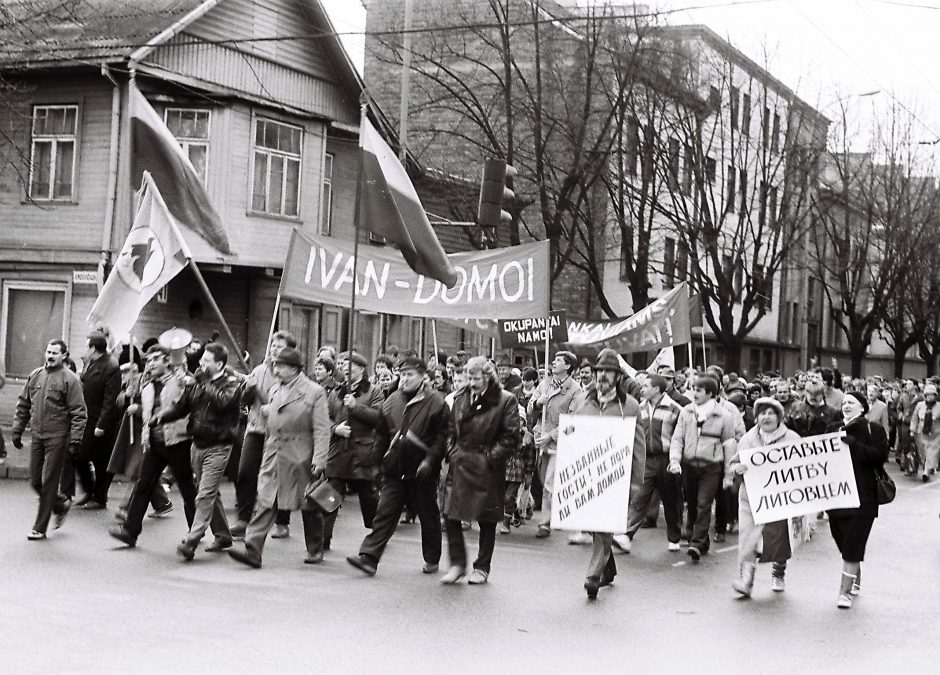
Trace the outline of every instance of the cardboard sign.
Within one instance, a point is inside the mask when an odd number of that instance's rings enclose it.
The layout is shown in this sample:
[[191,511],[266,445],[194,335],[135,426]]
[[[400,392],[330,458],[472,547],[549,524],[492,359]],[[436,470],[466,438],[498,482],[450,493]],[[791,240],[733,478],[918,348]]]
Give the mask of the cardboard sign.
[[551,311],[548,324],[546,329],[546,317],[519,319],[504,319],[499,321],[499,327],[500,343],[503,348],[544,344],[546,340],[546,330],[549,334],[547,339],[552,343],[566,342],[568,338],[566,317],[563,310]]
[[615,533],[625,533],[627,526],[636,418],[562,414],[559,421],[554,486],[552,501],[551,525],[552,529]]
[[781,443],[740,451],[740,461],[748,467],[744,479],[755,523],[761,524],[836,508],[852,508],[860,506],[850,451],[843,441],[844,431],[834,433],[804,438],[798,443]]

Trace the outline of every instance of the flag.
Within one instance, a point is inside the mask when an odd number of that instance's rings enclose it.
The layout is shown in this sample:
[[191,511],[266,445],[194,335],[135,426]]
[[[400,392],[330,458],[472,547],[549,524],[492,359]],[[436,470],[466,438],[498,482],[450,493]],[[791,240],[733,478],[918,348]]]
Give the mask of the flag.
[[696,327],[703,328],[703,308],[700,294],[694,294],[689,296],[690,327],[694,328]]
[[211,203],[202,182],[186,154],[163,121],[132,82],[129,89],[132,127],[132,180],[134,184],[141,180],[144,172],[149,172],[169,211],[179,222],[201,236],[216,249],[225,254],[232,253],[221,219]]
[[113,340],[122,340],[135,324],[143,307],[174,277],[187,265],[192,255],[156,185],[149,173],[144,173],[142,186],[137,195],[138,206],[133,225],[112,269],[87,318],[88,323],[93,326],[106,325]]
[[660,350],[648,368],[646,372],[654,373],[659,366],[666,365],[675,370],[675,361],[673,347],[669,346]]
[[361,174],[359,226],[397,245],[411,269],[417,273],[440,281],[449,288],[457,282],[457,275],[431,226],[413,185],[404,168],[388,145],[363,113],[360,130]]

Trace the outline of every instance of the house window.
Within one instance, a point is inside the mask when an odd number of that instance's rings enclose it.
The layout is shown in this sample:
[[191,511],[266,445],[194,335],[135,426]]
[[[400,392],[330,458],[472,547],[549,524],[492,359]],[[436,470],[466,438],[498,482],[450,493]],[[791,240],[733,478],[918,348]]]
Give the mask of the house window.
[[675,240],[667,237],[664,242],[663,275],[663,288],[670,289],[674,287],[675,279]]
[[766,105],[763,110],[763,116],[761,122],[762,144],[765,149],[769,146],[770,138],[770,109]]
[[78,105],[44,105],[34,106],[32,114],[32,135],[29,186],[29,197],[35,200],[72,200],[75,195],[76,153]]
[[773,124],[771,138],[771,149],[774,153],[778,152],[779,148],[780,122],[780,116],[778,113],[774,113],[773,118]]
[[738,121],[740,102],[740,93],[737,87],[732,86],[730,89],[730,120],[732,129],[737,130],[738,128]]
[[164,113],[164,120],[169,130],[180,144],[193,166],[203,185],[207,185],[210,111],[205,109],[177,108],[167,108]]
[[712,157],[705,157],[705,178],[708,183],[712,185],[716,182],[716,173],[717,169],[716,160]]
[[777,223],[778,197],[778,187],[770,187],[768,190],[768,198],[767,202],[768,212],[768,221],[771,227],[775,227]]
[[772,276],[768,278],[765,275],[764,266],[760,264],[755,264],[753,284],[758,301],[767,311],[771,311],[773,307],[773,281]]
[[66,321],[69,314],[70,295],[67,284],[23,281],[7,281],[2,286],[2,313],[0,317],[0,334],[3,359],[1,364],[9,376],[25,377],[42,362],[42,351],[50,339],[66,337],[68,328]]
[[739,212],[742,216],[747,214],[747,179],[748,181],[747,173],[745,168],[741,168],[739,171],[739,177],[740,207]]
[[693,183],[693,176],[695,165],[694,148],[690,145],[685,145],[685,159],[683,169],[683,192],[688,195],[691,192]]
[[734,165],[728,165],[728,170],[726,180],[727,185],[726,187],[727,191],[725,203],[725,213],[735,213],[735,202],[737,194],[736,181],[737,171]]
[[626,142],[625,155],[626,171],[628,175],[633,176],[637,175],[637,165],[639,157],[640,147],[640,129],[639,124],[636,118],[629,118],[627,122]]
[[266,119],[255,119],[252,176],[251,211],[281,216],[298,217],[302,140],[302,128]]
[[326,235],[331,235],[332,209],[332,187],[334,155],[330,153],[325,153],[323,175],[321,190],[321,212],[320,233]]
[[749,137],[751,120],[751,98],[749,94],[744,94],[742,98],[742,110],[741,131],[745,137]]
[[680,160],[679,151],[679,141],[674,138],[669,138],[668,165],[668,179],[670,188],[675,189],[678,187],[679,175],[679,164]]
[[759,214],[758,216],[760,225],[763,226],[767,221],[767,210],[768,188],[765,181],[761,181],[759,188]]
[[678,246],[676,261],[676,265],[675,276],[678,281],[685,281],[688,275],[689,249],[687,242],[680,242]]

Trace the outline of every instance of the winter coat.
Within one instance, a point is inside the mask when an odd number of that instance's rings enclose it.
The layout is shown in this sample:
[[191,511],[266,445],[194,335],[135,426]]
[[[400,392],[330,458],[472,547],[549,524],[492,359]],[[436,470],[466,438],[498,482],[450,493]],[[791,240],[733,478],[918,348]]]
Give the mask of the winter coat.
[[238,428],[243,380],[236,376],[224,372],[213,379],[195,379],[185,386],[179,399],[167,406],[153,419],[152,423],[164,423],[180,419],[189,414],[187,429],[197,447],[206,447],[219,444],[233,443]]
[[[886,429],[889,427],[889,412],[887,404],[880,400],[876,399],[870,406],[869,412],[866,414],[866,418],[871,422],[877,423]],[[940,415],[940,406],[937,406],[936,414]],[[938,437],[940,437],[940,429],[937,429]]]
[[[551,378],[542,381],[537,388],[537,394],[532,397],[529,404],[530,417],[536,417],[537,419],[534,430],[536,434],[545,433],[549,435],[551,439],[548,444],[540,448],[540,452],[549,455],[555,454],[557,443],[557,429],[560,415],[570,413],[578,396],[583,392],[573,377],[568,377],[558,388],[554,387]],[[541,396],[547,396],[545,419],[544,426],[542,422],[542,406],[538,401]]]
[[522,483],[534,474],[537,458],[537,453],[533,436],[527,426],[526,408],[520,401],[519,406],[521,441],[516,451],[508,458],[505,475],[506,482]]
[[698,423],[695,403],[682,408],[673,435],[670,451],[670,462],[687,463],[700,466],[715,463],[723,465],[725,479],[730,477],[730,461],[736,453],[736,442],[735,433],[736,419],[717,401],[700,427]]
[[506,464],[521,442],[521,425],[516,397],[494,382],[471,404],[471,391],[468,387],[455,397],[451,418],[448,460],[451,466],[453,485],[446,509],[447,517],[452,520],[462,520],[498,523],[504,516],[504,491]]
[[[618,388],[617,397],[614,401],[602,404],[598,401],[597,390],[592,388],[574,414],[581,415],[609,416],[625,418],[635,417],[636,421],[631,468],[631,476],[630,493],[631,497],[637,494],[642,487],[644,480],[647,449],[648,424],[642,417],[640,407],[636,399],[629,395],[624,388]],[[624,522],[626,526],[628,514],[624,512]]]
[[330,424],[324,389],[301,373],[289,384],[277,384],[272,388],[270,402],[261,408],[266,434],[257,488],[257,503],[260,508],[272,506],[276,498],[279,510],[297,510],[303,504],[305,490],[311,479],[312,465],[322,468],[326,466],[330,440]]
[[33,436],[46,440],[65,437],[70,445],[78,445],[82,440],[86,424],[87,414],[80,380],[73,372],[64,366],[51,369],[39,368],[30,373],[17,402],[13,426],[13,434],[21,434],[29,423]]
[[437,480],[447,438],[450,413],[440,393],[424,384],[410,397],[401,388],[390,394],[382,405],[380,417],[375,432],[374,454],[380,461],[383,475],[390,480],[414,480],[419,464],[426,459],[432,464],[432,480]]
[[877,480],[876,469],[882,466],[888,457],[889,449],[887,433],[879,424],[868,422],[863,416],[843,426],[846,436],[844,440],[850,449],[860,504],[858,508],[835,509],[829,511],[830,516],[847,517],[856,514],[873,517],[877,517],[879,513],[877,494]]
[[805,399],[794,403],[784,421],[785,426],[794,431],[804,438],[829,433],[838,429],[842,422],[842,416],[840,411],[827,405],[817,406],[812,406]]
[[[741,517],[739,521],[739,546],[751,540],[751,528],[762,528],[762,544],[759,562],[782,562],[788,560],[792,555],[790,544],[788,523],[786,519],[759,525],[754,524],[752,519]],[[777,430],[766,439],[762,438],[758,427],[751,428],[738,443],[736,452],[731,461],[732,469],[741,463],[739,458],[742,450],[750,450],[762,446],[785,442],[797,444],[801,441],[801,436],[781,423]],[[747,501],[746,485],[742,483],[739,490],[744,494],[744,501]]]
[[[329,478],[357,480],[374,480],[378,477],[379,459],[374,452],[375,430],[379,420],[381,408],[384,401],[384,394],[379,386],[371,383],[367,378],[362,378],[353,394],[357,404],[351,409],[345,406],[337,388],[331,398],[332,408],[331,418],[333,423],[328,460],[326,470]],[[344,438],[335,434],[335,426],[347,421],[351,429],[350,437]]]
[[928,434],[924,433],[924,424],[928,413],[926,401],[920,401],[915,406],[911,419],[910,426],[911,432],[922,458],[926,460],[926,467],[936,467],[940,458],[940,401],[934,404],[930,413],[932,417],[932,431]]
[[241,403],[248,408],[246,433],[265,433],[264,422],[260,408],[269,402],[271,389],[278,383],[271,366],[266,362],[256,366],[246,378]]
[[104,355],[88,363],[80,376],[87,413],[86,437],[90,438],[97,427],[106,432],[116,431],[121,418],[122,411],[117,407],[117,398],[121,391],[122,386],[120,369],[116,360],[109,356]]

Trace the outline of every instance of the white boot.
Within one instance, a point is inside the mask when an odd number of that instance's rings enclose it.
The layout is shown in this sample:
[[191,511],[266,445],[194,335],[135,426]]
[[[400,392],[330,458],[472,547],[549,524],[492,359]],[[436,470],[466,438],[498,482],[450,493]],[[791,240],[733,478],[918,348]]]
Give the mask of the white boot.
[[740,578],[733,582],[732,586],[735,591],[744,597],[750,597],[752,591],[756,570],[756,564],[752,562],[743,562],[740,566]]

